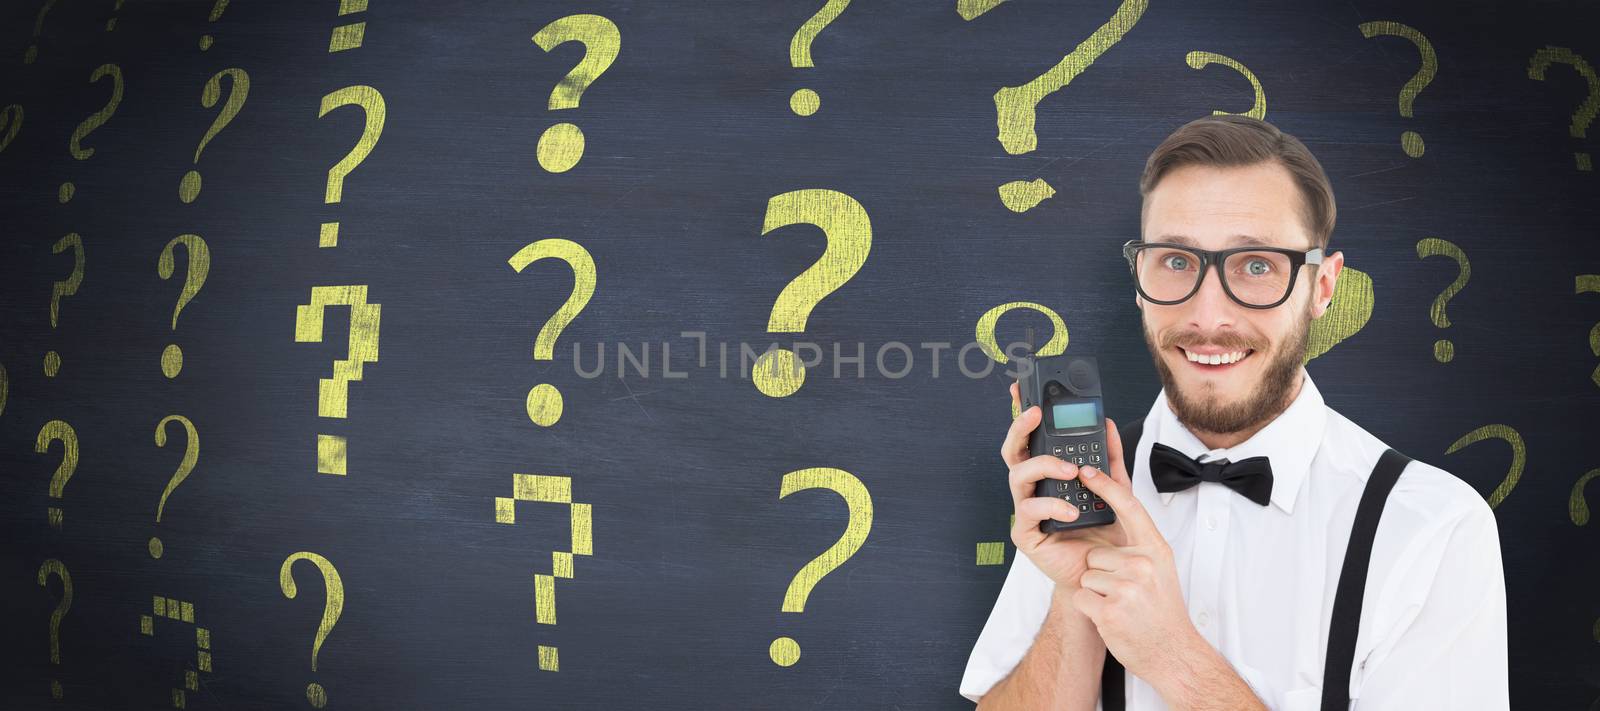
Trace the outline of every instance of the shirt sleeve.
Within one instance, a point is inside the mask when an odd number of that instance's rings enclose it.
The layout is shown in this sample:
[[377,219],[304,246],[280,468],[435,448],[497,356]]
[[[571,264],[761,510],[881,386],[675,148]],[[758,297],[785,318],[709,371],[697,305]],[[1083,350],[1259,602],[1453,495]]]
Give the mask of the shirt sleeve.
[[1438,566],[1409,624],[1400,625],[1361,662],[1362,681],[1351,711],[1384,711],[1429,708],[1474,709],[1509,709],[1507,615],[1504,574],[1496,518],[1488,504],[1479,498],[1446,536]]
[[974,702],[1010,673],[1031,646],[1047,615],[1054,584],[1026,555],[1013,549],[1013,560],[1002,588],[985,625],[971,653],[959,687],[961,695]]

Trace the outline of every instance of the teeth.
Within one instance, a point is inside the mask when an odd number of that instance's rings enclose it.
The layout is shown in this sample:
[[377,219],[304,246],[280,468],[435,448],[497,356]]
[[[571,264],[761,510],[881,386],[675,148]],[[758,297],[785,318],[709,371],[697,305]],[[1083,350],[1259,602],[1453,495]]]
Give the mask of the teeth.
[[1236,363],[1241,360],[1246,356],[1246,352],[1240,351],[1209,355],[1199,354],[1184,349],[1184,353],[1189,361],[1205,364],[1215,365]]

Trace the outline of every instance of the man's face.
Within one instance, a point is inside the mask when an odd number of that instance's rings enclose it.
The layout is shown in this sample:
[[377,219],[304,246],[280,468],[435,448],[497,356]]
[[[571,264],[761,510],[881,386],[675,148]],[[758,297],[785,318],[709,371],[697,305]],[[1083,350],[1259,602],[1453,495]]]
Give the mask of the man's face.
[[[1143,314],[1143,332],[1175,414],[1189,429],[1214,433],[1240,432],[1278,416],[1296,392],[1310,321],[1325,312],[1343,256],[1337,253],[1326,258],[1322,268],[1301,267],[1288,300],[1272,309],[1250,309],[1231,300],[1221,287],[1215,266],[1206,272],[1201,288],[1188,300],[1176,305],[1153,304],[1135,295]],[[1211,250],[1250,245],[1253,237],[1262,245],[1303,251],[1315,247],[1301,217],[1302,197],[1289,172],[1274,161],[1247,167],[1184,166],[1167,173],[1147,196],[1143,217],[1143,239],[1148,242],[1174,242]],[[1222,355],[1224,360],[1243,354],[1236,362],[1213,365],[1192,360],[1190,356]]]

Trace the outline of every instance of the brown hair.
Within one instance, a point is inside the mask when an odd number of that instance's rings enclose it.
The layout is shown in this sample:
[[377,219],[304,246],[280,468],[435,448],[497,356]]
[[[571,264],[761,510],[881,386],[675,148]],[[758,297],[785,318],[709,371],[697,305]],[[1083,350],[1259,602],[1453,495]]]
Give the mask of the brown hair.
[[1174,131],[1150,155],[1139,183],[1141,196],[1147,197],[1164,175],[1173,169],[1188,165],[1201,165],[1215,167],[1245,167],[1268,161],[1276,161],[1288,170],[1303,196],[1301,214],[1314,245],[1326,249],[1335,225],[1336,207],[1331,184],[1320,164],[1305,145],[1295,137],[1262,120],[1240,115],[1212,115],[1193,120]]

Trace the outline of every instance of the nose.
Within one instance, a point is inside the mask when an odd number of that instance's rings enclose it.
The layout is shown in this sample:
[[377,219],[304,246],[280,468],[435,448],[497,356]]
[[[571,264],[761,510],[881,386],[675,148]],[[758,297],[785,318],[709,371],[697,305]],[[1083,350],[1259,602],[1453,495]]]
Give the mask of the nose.
[[1188,318],[1192,327],[1203,332],[1208,332],[1223,327],[1233,327],[1238,307],[1226,293],[1221,282],[1220,265],[1212,265],[1203,276],[1198,290],[1184,305],[1188,307]]

